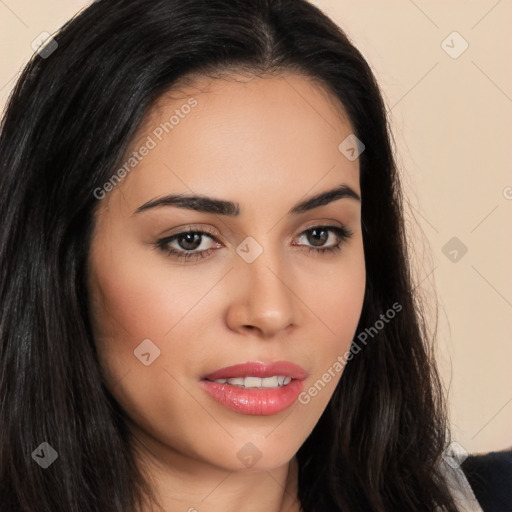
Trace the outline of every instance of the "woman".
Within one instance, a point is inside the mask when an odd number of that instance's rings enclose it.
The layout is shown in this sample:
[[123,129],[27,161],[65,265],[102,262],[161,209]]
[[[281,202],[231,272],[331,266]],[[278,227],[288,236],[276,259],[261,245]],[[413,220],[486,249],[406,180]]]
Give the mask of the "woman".
[[368,65],[341,30],[318,9],[302,0],[113,0],[95,2],[67,24],[28,64],[12,93],[2,126],[0,170],[1,246],[1,511],[148,511],[152,510],[351,511],[443,511],[480,510],[458,464],[448,457],[445,408],[419,300],[413,293],[405,236],[400,185],[392,154],[383,101]]

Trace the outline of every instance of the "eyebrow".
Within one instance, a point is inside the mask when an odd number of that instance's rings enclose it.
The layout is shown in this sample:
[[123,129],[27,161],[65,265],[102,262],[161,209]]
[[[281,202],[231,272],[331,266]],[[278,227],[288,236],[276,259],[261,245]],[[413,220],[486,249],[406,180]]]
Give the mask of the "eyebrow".
[[[148,201],[136,209],[134,213],[139,213],[150,209],[159,207],[170,206],[202,212],[235,217],[240,214],[240,207],[238,203],[222,200],[200,195],[171,194]],[[345,184],[341,184],[336,188],[323,192],[299,202],[291,208],[288,214],[300,214],[318,207],[323,206],[340,199],[349,198],[361,201],[360,197],[352,188]]]

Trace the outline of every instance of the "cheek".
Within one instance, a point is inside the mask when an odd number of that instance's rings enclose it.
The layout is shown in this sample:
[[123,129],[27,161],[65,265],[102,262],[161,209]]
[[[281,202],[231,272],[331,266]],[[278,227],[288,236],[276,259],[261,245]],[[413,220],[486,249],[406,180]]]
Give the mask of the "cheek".
[[167,278],[169,272],[164,263],[148,264],[148,258],[138,258],[133,255],[129,258],[105,261],[96,266],[95,279],[98,302],[96,308],[100,335],[115,336],[124,339],[140,340],[153,337],[161,338],[186,314],[198,297],[197,283],[190,282],[190,273],[175,272]]
[[[150,264],[146,255],[145,262],[134,253],[125,253],[124,259],[111,248],[99,257],[91,260],[94,271],[91,286],[93,301],[95,336],[100,362],[110,391],[135,423],[152,432],[156,423],[163,428],[159,435],[167,438],[168,442],[179,441],[187,426],[183,419],[197,416],[201,411],[196,402],[190,400],[187,377],[192,371],[190,367],[194,360],[193,355],[199,349],[190,343],[179,343],[180,339],[193,335],[187,314],[204,292],[190,282],[190,273],[173,272],[171,280],[165,261]],[[144,365],[142,353],[149,353],[149,365]],[[188,428],[191,438],[197,435],[194,428]],[[167,429],[170,424],[176,425],[174,429]],[[138,349],[144,345],[144,352]]]
[[315,330],[315,349],[314,356],[309,355],[312,362],[313,370],[307,382],[301,403],[307,406],[313,416],[317,415],[327,404],[343,372],[351,345],[354,338],[361,313],[365,294],[366,278],[363,247],[359,240],[342,258],[341,263],[330,270],[328,274],[321,275],[318,279],[319,286],[315,287],[305,296],[318,320],[318,326]]
[[365,283],[364,274],[354,273],[347,274],[343,272],[317,289],[313,297],[313,304],[317,305],[318,316],[322,319],[327,333],[331,333],[336,339],[343,339],[345,340],[353,334],[360,316],[364,295]]
[[[312,305],[312,309],[323,325],[321,331],[327,347],[332,346],[332,349],[341,349],[345,346],[349,347],[360,317],[363,303],[366,283],[366,276],[363,247],[360,239],[356,239],[350,250],[345,252],[339,262],[331,267],[328,272],[318,276],[318,286],[308,285],[309,291],[303,291],[307,303]],[[329,353],[328,349],[322,353]],[[331,339],[333,343],[326,341]]]
[[[156,263],[149,258],[140,256],[135,252],[117,250],[113,247],[92,254],[91,265],[93,277],[90,284],[92,303],[94,335],[101,363],[107,377],[113,386],[130,370],[130,381],[139,381],[140,389],[145,388],[148,371],[169,362],[169,344],[172,338],[174,326],[180,323],[200,297],[202,291],[197,289],[197,283],[190,283],[190,274],[174,272],[171,279],[165,276],[170,273],[164,258]],[[189,344],[175,343],[172,349],[172,357],[179,360],[186,359],[186,351]],[[146,367],[137,356],[140,346],[150,348],[150,358],[156,362]]]

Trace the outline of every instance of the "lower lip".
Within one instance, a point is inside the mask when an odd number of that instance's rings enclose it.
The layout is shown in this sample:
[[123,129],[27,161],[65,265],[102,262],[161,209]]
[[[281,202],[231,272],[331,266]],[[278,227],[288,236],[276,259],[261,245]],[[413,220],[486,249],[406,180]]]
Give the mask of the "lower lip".
[[260,415],[264,416],[276,414],[287,409],[296,401],[303,388],[303,380],[292,379],[287,385],[276,388],[258,389],[260,388],[247,388],[225,384],[220,384],[212,381],[202,380],[201,383],[203,389],[219,403],[230,409],[242,414],[253,415]]

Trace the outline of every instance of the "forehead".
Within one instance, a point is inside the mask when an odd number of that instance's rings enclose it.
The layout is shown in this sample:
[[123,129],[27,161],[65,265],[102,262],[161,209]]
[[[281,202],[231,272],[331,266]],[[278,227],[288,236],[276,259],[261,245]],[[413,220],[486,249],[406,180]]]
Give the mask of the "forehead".
[[300,75],[283,74],[264,77],[233,75],[220,78],[198,77],[170,90],[159,98],[149,111],[134,137],[124,158],[125,163],[133,152],[148,147],[120,186],[126,199],[151,198],[171,191],[187,193],[196,192],[224,197],[231,195],[239,197],[245,193],[250,199],[251,191],[258,190],[263,192],[288,190],[295,199],[305,194],[317,184],[323,189],[332,184],[346,183],[354,189],[359,190],[359,161],[350,161],[339,150],[340,143],[353,132],[351,125],[340,102],[316,82]]

